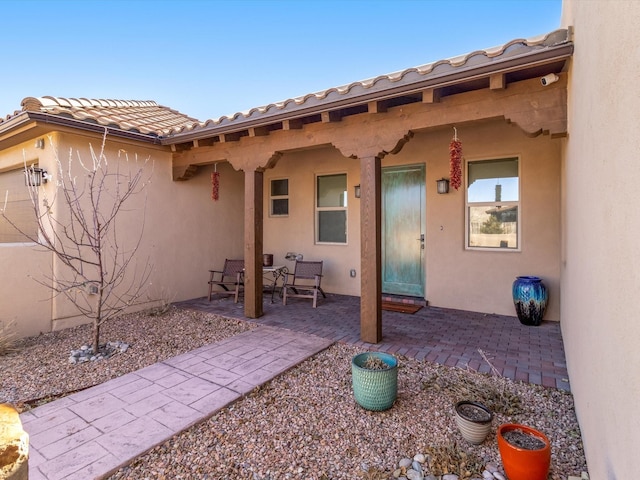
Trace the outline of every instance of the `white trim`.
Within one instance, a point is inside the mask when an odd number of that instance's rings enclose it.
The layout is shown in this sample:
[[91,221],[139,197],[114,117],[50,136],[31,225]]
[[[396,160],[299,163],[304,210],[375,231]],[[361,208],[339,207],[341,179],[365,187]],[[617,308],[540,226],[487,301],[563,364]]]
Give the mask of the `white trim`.
[[[464,163],[464,193],[465,197],[464,208],[464,216],[465,220],[464,233],[464,250],[469,251],[502,252],[508,252],[513,253],[522,251],[522,159],[520,154],[506,154],[502,155],[493,155],[488,157],[472,158],[465,158]],[[469,163],[473,163],[496,160],[508,160],[511,159],[516,159],[518,164],[518,201],[480,202],[469,203],[468,196],[468,185]],[[517,206],[518,213],[516,238],[517,244],[517,248],[493,247],[477,247],[469,245],[469,220],[469,211],[471,206],[498,206],[496,205],[509,206]]]
[[[269,178],[269,191],[268,195],[269,213],[269,217],[276,218],[285,218],[289,216],[290,198],[290,181],[289,177],[280,177],[276,178]],[[272,183],[275,181],[280,181],[285,179],[287,182],[287,195],[272,195]],[[287,199],[287,214],[273,214],[273,200],[284,200]]]
[[[341,246],[348,245],[349,234],[348,229],[348,221],[349,217],[348,210],[348,202],[349,190],[348,173],[345,171],[338,171],[340,172],[320,173],[314,173],[314,195],[313,199],[314,217],[314,244],[319,245],[336,245]],[[339,175],[344,175],[345,179],[344,207],[318,207],[317,203],[318,195],[318,177],[338,176]],[[325,242],[319,240],[319,211],[345,211],[345,242]]]

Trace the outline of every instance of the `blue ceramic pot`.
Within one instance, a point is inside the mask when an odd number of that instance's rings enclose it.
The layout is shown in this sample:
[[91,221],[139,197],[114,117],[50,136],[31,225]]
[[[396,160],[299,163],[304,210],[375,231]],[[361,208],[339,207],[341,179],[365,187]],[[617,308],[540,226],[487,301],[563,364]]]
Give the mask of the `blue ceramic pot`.
[[546,287],[540,278],[535,276],[518,276],[513,283],[512,290],[513,300],[517,315],[522,324],[532,326],[537,326],[541,324],[547,306],[548,298],[548,293]]

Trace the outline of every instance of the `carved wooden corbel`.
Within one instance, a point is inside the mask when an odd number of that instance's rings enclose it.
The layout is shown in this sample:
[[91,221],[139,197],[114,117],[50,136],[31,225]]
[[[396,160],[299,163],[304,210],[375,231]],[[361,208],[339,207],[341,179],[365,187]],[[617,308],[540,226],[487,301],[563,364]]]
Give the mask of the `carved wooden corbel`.
[[188,180],[194,176],[195,176],[198,170],[198,165],[186,165],[184,166],[173,166],[172,171],[172,175],[173,181],[184,181]]

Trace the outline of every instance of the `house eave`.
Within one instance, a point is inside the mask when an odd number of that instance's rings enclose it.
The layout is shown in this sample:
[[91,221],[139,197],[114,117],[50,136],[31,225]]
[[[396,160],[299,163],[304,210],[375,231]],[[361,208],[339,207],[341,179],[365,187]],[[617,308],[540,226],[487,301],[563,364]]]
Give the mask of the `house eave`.
[[94,123],[46,113],[28,111],[24,111],[0,123],[0,144],[16,144],[57,128],[71,129],[101,134],[106,134],[110,137],[132,140],[145,143],[160,145],[159,137],[133,131],[123,130],[117,127],[105,126]]
[[[173,145],[216,136],[238,132],[252,128],[262,127],[287,120],[295,120],[329,111],[362,105],[374,101],[381,101],[405,95],[415,94],[430,89],[439,89],[501,74],[507,74],[528,69],[533,70],[564,63],[573,53],[573,43],[564,43],[533,52],[529,52],[497,59],[478,65],[460,66],[448,72],[428,75],[423,79],[380,88],[373,87],[362,93],[346,94],[337,99],[321,100],[311,105],[304,104],[283,108],[271,113],[267,112],[259,114],[256,118],[239,119],[235,117],[231,119],[224,117],[218,125],[207,126],[186,132],[173,134],[159,139],[162,145]],[[555,68],[547,73],[557,73],[561,68]]]

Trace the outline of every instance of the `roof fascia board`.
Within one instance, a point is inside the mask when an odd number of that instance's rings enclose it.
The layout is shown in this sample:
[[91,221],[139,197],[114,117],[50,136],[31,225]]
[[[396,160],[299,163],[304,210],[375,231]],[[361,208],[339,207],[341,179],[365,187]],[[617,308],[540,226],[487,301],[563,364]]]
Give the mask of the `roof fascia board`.
[[557,46],[513,56],[479,65],[457,67],[453,71],[431,76],[419,81],[379,89],[355,96],[350,96],[337,100],[325,102],[320,102],[308,107],[302,106],[289,110],[260,115],[259,118],[243,120],[232,120],[228,123],[160,138],[162,145],[168,145],[187,142],[197,139],[244,130],[251,127],[259,127],[287,119],[295,119],[337,108],[343,108],[356,105],[375,100],[383,100],[405,94],[416,93],[429,88],[439,88],[488,76],[492,74],[513,72],[525,68],[538,66],[570,58],[573,52],[573,43],[568,43]]

